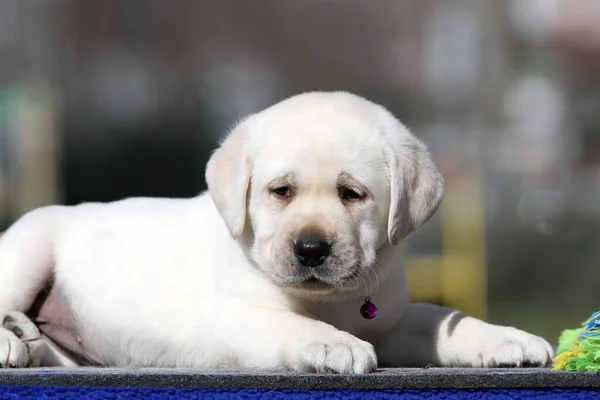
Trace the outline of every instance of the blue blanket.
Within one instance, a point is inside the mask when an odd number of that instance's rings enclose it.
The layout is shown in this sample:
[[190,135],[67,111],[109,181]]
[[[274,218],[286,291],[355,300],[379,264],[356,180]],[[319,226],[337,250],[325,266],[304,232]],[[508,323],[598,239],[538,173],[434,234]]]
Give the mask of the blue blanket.
[[546,390],[520,389],[492,389],[488,390],[474,389],[389,390],[374,391],[334,390],[329,391],[319,390],[294,391],[290,390],[245,390],[223,389],[118,388],[102,387],[97,388],[85,387],[22,386],[21,386],[0,386],[0,399],[75,399],[79,398],[94,399],[132,399],[149,400],[170,398],[183,399],[212,399],[259,400],[290,399],[304,400],[313,399],[323,400],[328,399],[366,399],[370,400],[405,399],[413,400],[430,399],[508,399],[513,400],[518,398],[537,399],[589,399],[600,398],[600,390],[584,389],[550,389]]

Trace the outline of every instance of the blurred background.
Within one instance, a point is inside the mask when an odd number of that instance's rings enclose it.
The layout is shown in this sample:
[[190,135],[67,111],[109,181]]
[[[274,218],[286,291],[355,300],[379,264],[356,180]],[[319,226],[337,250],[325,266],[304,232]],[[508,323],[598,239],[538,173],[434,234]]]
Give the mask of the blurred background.
[[496,323],[512,325],[540,334],[555,344],[561,329],[575,327],[600,307],[600,173],[600,3],[596,0],[374,0],[237,1],[233,0],[0,0],[0,216],[3,229],[29,209],[52,203],[73,204],[88,201],[108,201],[131,196],[191,197],[205,189],[204,166],[219,138],[240,118],[299,92],[313,90],[349,90],[386,106],[428,144],[447,182],[445,200],[438,215],[407,243],[412,299],[449,305]]

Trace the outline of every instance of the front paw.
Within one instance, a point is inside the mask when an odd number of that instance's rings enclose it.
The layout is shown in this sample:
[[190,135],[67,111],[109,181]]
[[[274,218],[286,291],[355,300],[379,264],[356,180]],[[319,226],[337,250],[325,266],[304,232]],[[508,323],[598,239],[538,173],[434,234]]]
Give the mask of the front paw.
[[506,367],[544,367],[549,366],[552,362],[554,351],[548,342],[542,338],[511,327],[495,326],[491,325],[484,331],[485,335],[480,339],[475,359],[469,362],[470,366],[488,368],[495,367],[499,368]]
[[320,336],[300,345],[294,354],[292,354],[292,369],[299,372],[315,372],[319,373],[324,372],[333,373],[356,374],[372,372],[377,368],[377,359],[374,348],[370,343],[361,340],[347,333],[340,331],[334,331]]

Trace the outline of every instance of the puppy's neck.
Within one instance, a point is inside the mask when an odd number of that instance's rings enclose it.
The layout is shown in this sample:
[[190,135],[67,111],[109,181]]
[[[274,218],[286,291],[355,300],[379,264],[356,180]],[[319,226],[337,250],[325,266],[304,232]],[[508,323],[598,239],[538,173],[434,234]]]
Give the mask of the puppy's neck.
[[[387,265],[386,275],[379,285],[371,288],[370,298],[379,310],[378,315],[372,319],[364,319],[359,310],[365,301],[365,294],[364,289],[351,292],[339,293],[333,293],[328,296],[300,297],[290,297],[288,303],[296,313],[325,322],[343,330],[367,339],[371,333],[386,331],[396,324],[403,314],[409,303],[406,275],[401,259],[394,256],[394,263]],[[393,248],[386,249],[395,255],[401,256],[398,247]]]

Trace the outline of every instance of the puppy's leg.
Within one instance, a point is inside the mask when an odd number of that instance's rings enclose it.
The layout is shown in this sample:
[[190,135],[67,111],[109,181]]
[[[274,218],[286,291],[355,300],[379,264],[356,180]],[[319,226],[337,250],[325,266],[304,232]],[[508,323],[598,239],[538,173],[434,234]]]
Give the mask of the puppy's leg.
[[53,343],[42,336],[41,342],[42,342],[44,356],[41,362],[41,366],[48,367],[76,367],[80,365],[76,362],[69,357]]
[[[0,239],[0,319],[11,311],[27,312],[37,295],[49,278],[51,274],[53,262],[53,241],[56,231],[57,225],[62,217],[64,208],[52,206],[35,210],[27,214],[15,223]],[[28,349],[25,343],[18,338],[15,332],[4,328],[0,328],[0,361],[5,367],[12,366],[26,366],[29,362]],[[39,333],[33,324],[22,324],[18,329],[24,334],[30,334],[39,337]],[[30,344],[30,351],[35,350],[33,355],[37,363],[37,347]],[[10,329],[18,328],[9,321]]]
[[365,373],[376,369],[377,361],[374,349],[372,345],[330,325],[286,311],[270,311],[246,312],[235,315],[244,315],[243,321],[238,320],[233,331],[237,338],[230,342],[235,346],[234,350],[241,368],[255,370],[288,370],[302,372]]
[[7,345],[0,349],[0,368],[5,367],[31,367],[33,368],[41,366],[52,367],[74,367],[79,365],[67,356],[50,341],[41,335],[36,325],[24,314],[20,312],[10,312],[3,317],[3,324],[0,328],[0,343],[4,343]]
[[[2,323],[2,334],[5,339],[6,346],[0,350],[0,362],[6,367],[36,367],[40,366],[45,355],[45,348],[39,330],[31,320],[24,314],[20,312],[10,312],[4,316]],[[11,334],[19,340],[15,341]]]
[[31,305],[35,298],[50,276],[53,263],[53,244],[58,225],[62,219],[64,207],[52,206],[38,209],[28,213],[7,230],[0,240],[0,315],[13,310],[25,312]]
[[514,328],[492,325],[471,317],[466,316],[456,311],[428,304],[411,304],[398,324],[378,344],[378,354],[382,365],[393,367],[423,367],[428,365],[446,367],[510,367],[547,366],[552,362],[553,351],[550,345],[544,339]]

